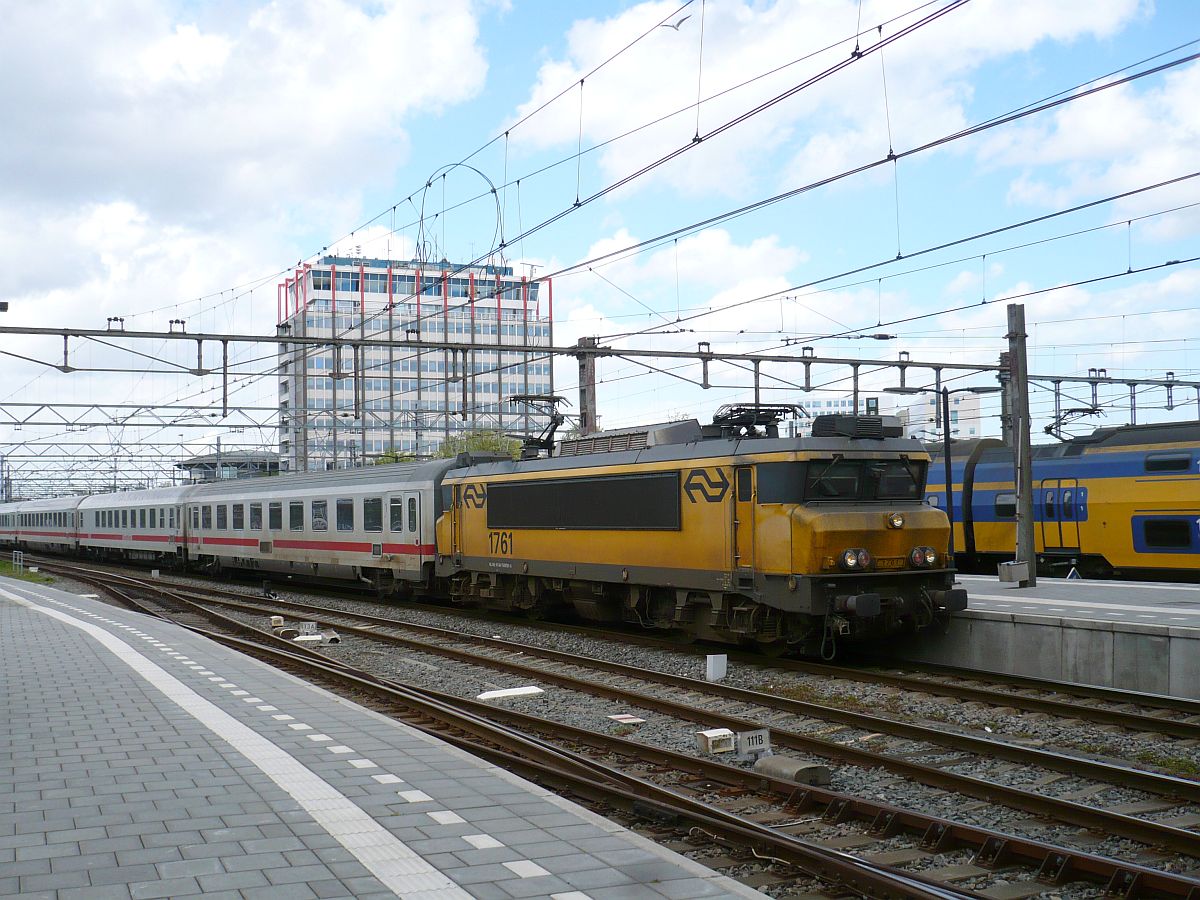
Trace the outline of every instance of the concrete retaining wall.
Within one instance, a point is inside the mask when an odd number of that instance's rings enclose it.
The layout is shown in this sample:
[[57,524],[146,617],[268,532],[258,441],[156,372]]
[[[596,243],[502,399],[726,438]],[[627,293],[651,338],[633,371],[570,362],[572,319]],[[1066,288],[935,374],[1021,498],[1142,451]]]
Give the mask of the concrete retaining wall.
[[1054,681],[1101,685],[1127,690],[1200,699],[1200,629],[1013,614],[987,611],[969,611],[955,615],[945,633],[926,632],[897,646],[897,655],[915,661],[1039,678]]

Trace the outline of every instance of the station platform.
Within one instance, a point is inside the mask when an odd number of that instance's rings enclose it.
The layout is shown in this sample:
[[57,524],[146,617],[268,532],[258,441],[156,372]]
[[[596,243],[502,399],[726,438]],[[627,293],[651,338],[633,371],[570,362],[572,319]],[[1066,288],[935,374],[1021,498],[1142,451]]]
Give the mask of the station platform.
[[1097,685],[1138,692],[1200,700],[1200,585],[1039,578],[1036,586],[1022,588],[994,577],[962,574],[957,580],[968,592],[968,610],[954,614],[945,631],[931,631],[896,643],[896,653],[901,659],[1064,682]]
[[419,899],[547,897],[559,900],[764,896],[486,762],[404,725],[163,621],[55,589],[11,579],[0,581],[0,896],[90,900],[201,896],[252,898],[398,897]]
[[1036,587],[1023,589],[992,576],[963,574],[957,578],[968,591],[971,609],[1058,616],[1105,621],[1160,625],[1170,627],[1200,627],[1200,584],[1155,583],[1086,579],[1073,580],[1039,577]]

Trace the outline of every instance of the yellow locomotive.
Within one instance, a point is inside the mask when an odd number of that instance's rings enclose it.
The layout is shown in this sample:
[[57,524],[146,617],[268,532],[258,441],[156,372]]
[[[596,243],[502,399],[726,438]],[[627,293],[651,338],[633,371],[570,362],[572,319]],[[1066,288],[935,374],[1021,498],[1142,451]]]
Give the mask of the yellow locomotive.
[[928,455],[918,442],[904,439],[894,419],[827,415],[814,420],[812,438],[778,438],[776,420],[758,407],[724,409],[710,427],[693,420],[564,440],[556,458],[482,463],[448,472],[442,484],[442,513],[437,526],[437,575],[455,600],[497,608],[538,612],[567,607],[588,621],[635,623],[650,628],[679,630],[699,638],[755,644],[767,650],[831,655],[838,640],[875,638],[929,624],[966,606],[966,592],[953,586],[953,570],[947,567],[948,525],[945,513],[924,503]]

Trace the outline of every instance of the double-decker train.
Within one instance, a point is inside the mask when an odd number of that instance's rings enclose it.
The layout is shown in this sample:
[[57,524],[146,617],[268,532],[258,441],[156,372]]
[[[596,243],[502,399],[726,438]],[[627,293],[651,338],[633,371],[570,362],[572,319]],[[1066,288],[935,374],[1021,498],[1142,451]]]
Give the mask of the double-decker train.
[[555,457],[524,460],[464,454],[451,459],[0,505],[0,544],[34,550],[209,570],[242,570],[299,578],[356,581],[387,597],[433,596],[476,606],[541,614],[568,610],[589,621],[632,623],[711,639],[829,655],[838,641],[876,638],[927,625],[967,605],[947,560],[949,530],[945,513],[924,502],[929,456],[918,442],[901,438],[898,423],[878,417],[828,416],[815,419],[812,438],[779,438],[775,419],[755,407],[728,412],[710,427],[693,420],[563,440]]
[[[1200,581],[1200,422],[1099,428],[1087,436],[1033,448],[1033,488],[1034,530],[1039,569],[1048,574],[1067,574],[1073,567],[1084,577],[1119,577]],[[962,570],[996,573],[995,563],[1013,558],[1017,499],[1014,491],[1012,452],[998,440],[986,439],[953,444],[951,452],[956,560]],[[945,470],[940,458],[932,467],[927,492],[928,503],[945,507]]]

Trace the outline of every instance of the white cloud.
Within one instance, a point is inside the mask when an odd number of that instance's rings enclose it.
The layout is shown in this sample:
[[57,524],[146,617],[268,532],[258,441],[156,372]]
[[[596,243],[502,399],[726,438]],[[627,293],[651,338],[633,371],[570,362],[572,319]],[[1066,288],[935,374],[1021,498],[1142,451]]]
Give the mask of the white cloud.
[[[1200,114],[1194,99],[1200,89],[1200,64],[1194,63],[1166,74],[1160,81],[1118,86],[1060,107],[1049,117],[995,135],[983,146],[982,158],[992,166],[1022,167],[1009,188],[1009,202],[1045,207],[1066,206],[1081,200],[1130,190],[1196,171],[1195,148],[1200,139]],[[1122,200],[1112,212],[1116,221],[1183,204],[1200,202],[1200,186],[1195,180]],[[1200,215],[1194,210],[1148,220],[1138,226],[1140,235],[1160,239],[1177,238],[1200,230]]]
[[316,0],[192,10],[198,21],[175,21],[168,6],[142,0],[133,3],[92,5],[24,4],[8,10],[0,51],[0,103],[8,126],[0,150],[0,169],[23,177],[2,179],[0,198],[64,205],[127,199],[154,215],[195,222],[258,215],[263,207],[276,208],[359,190],[373,178],[388,178],[408,145],[402,121],[416,111],[435,111],[476,94],[487,72],[476,21],[469,0],[374,3],[366,7],[346,0]]

